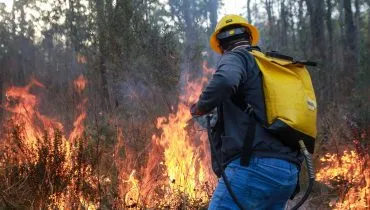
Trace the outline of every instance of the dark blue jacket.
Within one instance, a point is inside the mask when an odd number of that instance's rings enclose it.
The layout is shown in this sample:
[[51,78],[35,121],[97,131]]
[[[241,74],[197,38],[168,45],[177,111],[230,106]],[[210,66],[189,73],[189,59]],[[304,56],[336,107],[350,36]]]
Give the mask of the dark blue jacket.
[[[217,66],[217,69],[209,83],[201,95],[197,104],[197,109],[202,113],[207,113],[217,107],[219,115],[223,122],[217,122],[214,138],[212,140],[217,150],[217,154],[212,154],[212,156],[217,155],[220,157],[224,166],[240,156],[248,129],[248,124],[250,121],[250,116],[244,111],[248,103],[253,107],[256,117],[259,122],[256,128],[252,155],[263,157],[272,157],[284,159],[300,165],[302,158],[298,152],[284,145],[274,136],[262,127],[266,122],[266,115],[262,83],[262,75],[253,56],[247,51],[248,47],[243,47],[246,49],[237,49],[224,53]],[[212,158],[212,165],[216,174],[220,176],[220,172],[215,162],[215,158]]]

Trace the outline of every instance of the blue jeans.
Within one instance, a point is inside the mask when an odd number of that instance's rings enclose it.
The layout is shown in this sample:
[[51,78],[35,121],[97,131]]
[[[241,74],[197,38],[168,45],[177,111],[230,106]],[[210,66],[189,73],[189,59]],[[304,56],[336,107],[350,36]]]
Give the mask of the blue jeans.
[[[246,210],[256,209],[281,210],[285,208],[286,203],[295,189],[297,183],[298,173],[298,169],[296,165],[284,160],[273,158],[261,158],[252,156],[250,161],[250,165],[246,167],[240,165],[240,159],[235,160],[228,165],[225,170],[226,175],[236,196]],[[233,200],[228,191],[222,178],[220,178],[214,193],[208,209],[213,210],[228,209],[237,210],[239,209]]]

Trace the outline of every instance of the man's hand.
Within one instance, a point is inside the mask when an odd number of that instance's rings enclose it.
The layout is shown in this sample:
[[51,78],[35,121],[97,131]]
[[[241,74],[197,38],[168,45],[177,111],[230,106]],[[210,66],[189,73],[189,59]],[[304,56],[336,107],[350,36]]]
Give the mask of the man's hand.
[[186,125],[184,129],[185,129],[187,133],[190,133],[194,131],[195,129],[195,123],[194,118],[189,119],[186,123]]
[[190,112],[193,117],[201,116],[204,114],[200,112],[197,107],[197,104],[196,103],[192,105],[190,109]]
[[192,116],[192,118],[187,121],[185,129],[188,132],[194,131],[195,127],[195,123],[198,122],[199,124],[198,120],[203,114],[197,109],[197,105],[196,103],[192,105],[191,104],[190,111],[190,112]]

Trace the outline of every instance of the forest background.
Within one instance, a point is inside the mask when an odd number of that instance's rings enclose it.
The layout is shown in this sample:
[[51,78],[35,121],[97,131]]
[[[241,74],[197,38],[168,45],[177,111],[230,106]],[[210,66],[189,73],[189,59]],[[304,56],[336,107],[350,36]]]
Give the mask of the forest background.
[[[145,176],[142,167],[148,165],[155,150],[153,135],[161,136],[164,131],[158,126],[160,117],[178,113],[181,104],[188,106],[190,101],[181,97],[188,89],[188,84],[206,76],[205,69],[215,66],[219,57],[210,50],[208,40],[220,17],[222,2],[218,0],[54,0],[15,0],[10,10],[4,3],[0,3],[0,132],[0,160],[0,208],[53,208],[62,205],[88,209],[90,205],[101,209],[124,208],[135,208],[149,203],[142,197],[149,191],[136,189],[135,201],[127,197],[135,184],[130,179],[131,169],[136,171],[136,180],[143,180]],[[350,201],[351,188],[361,186],[370,187],[368,166],[370,118],[370,0],[247,0],[244,7],[239,9],[245,18],[260,29],[261,39],[259,45],[263,51],[276,50],[300,59],[316,61],[319,65],[310,69],[319,105],[319,132],[315,157],[319,169],[327,167],[321,165],[320,158],[327,154],[334,154],[338,162],[337,170],[353,171],[356,164],[360,166],[359,173],[366,174],[357,182],[353,181],[355,175],[345,172],[333,175],[329,181],[320,183],[306,205],[321,205],[326,208]],[[70,133],[75,129],[75,119],[81,112],[81,103],[86,110],[83,133],[79,137],[83,143],[76,145],[78,151],[71,158],[79,163],[72,170],[63,168],[68,156],[55,147],[47,146],[45,142],[64,142],[63,135],[47,135],[47,125],[38,126],[44,133],[37,138],[36,154],[24,150],[27,136],[23,132],[26,123],[17,124],[9,107],[20,102],[16,100],[10,101],[7,90],[13,86],[24,87],[33,79],[38,80],[26,89],[38,97],[38,116],[51,116],[63,125],[63,132]],[[200,201],[179,189],[179,198],[162,205],[190,208],[199,208],[207,205],[207,198]],[[73,83],[81,74],[88,83],[82,92],[76,89]],[[342,158],[348,151],[355,151],[348,164]],[[156,164],[152,164],[151,170],[163,163],[164,155],[159,155]],[[96,177],[97,186],[85,181],[89,175]],[[361,208],[370,205],[367,191]],[[126,186],[117,183],[124,181],[131,183]],[[35,161],[26,162],[31,157],[37,157]],[[116,160],[118,154],[121,159],[120,165]],[[156,150],[160,154],[166,149]],[[76,196],[66,193],[74,191]],[[126,172],[120,172],[127,166]],[[19,157],[22,152],[24,160]],[[82,98],[87,98],[84,104]]]

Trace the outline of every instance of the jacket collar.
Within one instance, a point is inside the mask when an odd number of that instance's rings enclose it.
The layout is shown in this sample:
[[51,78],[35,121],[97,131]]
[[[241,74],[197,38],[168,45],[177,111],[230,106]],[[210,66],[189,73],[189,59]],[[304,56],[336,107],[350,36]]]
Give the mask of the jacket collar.
[[250,43],[247,41],[241,41],[237,42],[231,45],[226,51],[232,51],[239,48],[246,47],[250,47]]

